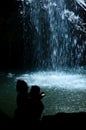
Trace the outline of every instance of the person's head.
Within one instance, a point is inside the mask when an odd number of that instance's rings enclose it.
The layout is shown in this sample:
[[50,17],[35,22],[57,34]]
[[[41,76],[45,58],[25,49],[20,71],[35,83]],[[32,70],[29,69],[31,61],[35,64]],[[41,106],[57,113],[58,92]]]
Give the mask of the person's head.
[[23,93],[28,91],[28,87],[27,83],[23,80],[19,80],[21,79],[17,80],[16,87],[16,91],[19,93]]
[[31,88],[31,89],[30,93],[31,97],[39,97],[40,93],[40,87],[36,85],[33,85]]
[[36,85],[33,85],[31,88],[30,95],[32,96],[30,97],[42,99],[46,94],[44,93],[46,92],[41,92],[40,94],[40,87]]

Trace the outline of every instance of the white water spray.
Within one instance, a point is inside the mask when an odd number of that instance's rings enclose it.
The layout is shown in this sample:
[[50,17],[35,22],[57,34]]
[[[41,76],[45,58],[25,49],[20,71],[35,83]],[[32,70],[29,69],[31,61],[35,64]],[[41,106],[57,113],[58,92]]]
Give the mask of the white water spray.
[[86,0],[76,0],[76,1],[86,12]]

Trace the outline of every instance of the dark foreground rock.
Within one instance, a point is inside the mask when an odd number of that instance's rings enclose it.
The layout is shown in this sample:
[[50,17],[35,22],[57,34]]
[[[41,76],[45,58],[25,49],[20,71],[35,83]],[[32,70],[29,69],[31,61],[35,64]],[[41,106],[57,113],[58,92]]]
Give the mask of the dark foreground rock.
[[51,129],[49,128],[55,129],[59,128],[62,129],[60,128],[69,129],[73,128],[71,129],[79,128],[83,129],[84,128],[85,130],[86,126],[86,113],[84,112],[81,112],[77,113],[58,113],[54,115],[48,115],[43,117],[41,123],[42,121],[42,128],[45,129]]
[[[68,130],[71,129],[76,129],[74,128],[81,129],[86,129],[86,112],[80,112],[78,113],[58,113],[54,115],[46,115],[42,117],[41,122],[39,125],[40,125],[40,128],[37,130],[45,130],[43,129],[47,130],[50,129],[48,130],[52,129],[54,130],[57,129],[63,129],[63,128],[67,130],[68,128]],[[14,120],[9,118],[10,117],[1,111],[0,112],[0,130],[5,129],[13,129],[13,130],[17,128],[17,126],[15,124]],[[30,130],[34,130],[30,128],[30,125],[28,121],[28,129]],[[25,126],[24,129],[27,129]]]

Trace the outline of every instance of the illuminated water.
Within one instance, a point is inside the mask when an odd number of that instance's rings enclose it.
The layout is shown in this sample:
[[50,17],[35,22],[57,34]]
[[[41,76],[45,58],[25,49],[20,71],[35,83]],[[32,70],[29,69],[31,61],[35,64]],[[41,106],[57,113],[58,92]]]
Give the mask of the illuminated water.
[[66,89],[70,90],[77,89],[86,89],[86,82],[85,80],[86,76],[81,74],[70,73],[62,72],[57,72],[59,71],[55,72],[54,71],[52,72],[48,72],[42,71],[44,72],[35,72],[34,74],[34,72],[30,74],[26,73],[27,74],[22,74],[22,75],[16,78],[17,79],[22,79],[26,81],[30,86],[35,84],[40,86],[42,88],[47,88],[47,86],[50,90],[52,88],[55,89]]
[[[81,9],[85,8],[83,11],[84,14],[86,7],[85,0],[69,0],[71,1],[63,0],[25,0],[27,1],[22,0],[22,8],[20,8],[20,14],[22,18],[23,28],[24,48],[24,62],[25,68],[29,66],[30,61],[31,59],[31,67],[38,70],[42,69],[46,70],[44,69],[58,70],[58,67],[68,66],[75,66],[79,65],[81,66],[86,63],[84,63],[85,54],[86,46],[86,29],[85,27],[86,23],[82,16],[79,14],[82,13],[80,9]],[[31,33],[29,36],[29,27],[34,28],[33,30],[34,34],[31,40]]]
[[28,72],[20,74],[14,74],[10,73],[1,75],[0,80],[0,110],[2,110],[6,113],[12,117],[14,113],[14,111],[16,107],[16,90],[15,88],[17,79],[22,79],[26,81],[28,84],[30,89],[31,85],[39,85],[41,89],[41,91],[45,91],[46,95],[42,100],[44,104],[45,108],[43,114],[44,115],[48,115],[54,114],[60,112],[73,112],[86,111],[86,70],[79,71],[66,71],[48,72],[43,71],[39,72],[32,72],[30,73]]

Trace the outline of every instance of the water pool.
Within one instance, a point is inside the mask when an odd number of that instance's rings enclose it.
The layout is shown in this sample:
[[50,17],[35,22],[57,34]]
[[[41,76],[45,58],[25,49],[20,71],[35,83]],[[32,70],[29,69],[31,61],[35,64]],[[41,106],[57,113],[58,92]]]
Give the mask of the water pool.
[[46,95],[42,100],[44,104],[45,108],[43,114],[44,115],[51,115],[60,112],[67,112],[67,113],[71,112],[75,112],[86,111],[86,71],[84,70],[85,71],[75,72],[71,71],[73,72],[67,71],[69,72],[61,71],[46,71],[33,72],[17,73],[16,74],[14,73],[1,74],[0,77],[0,110],[4,111],[7,114],[11,117],[14,115],[14,111],[16,107],[16,87],[16,83],[17,79],[22,79],[26,81],[30,89],[31,85],[39,85],[41,89],[41,91],[45,91]]

